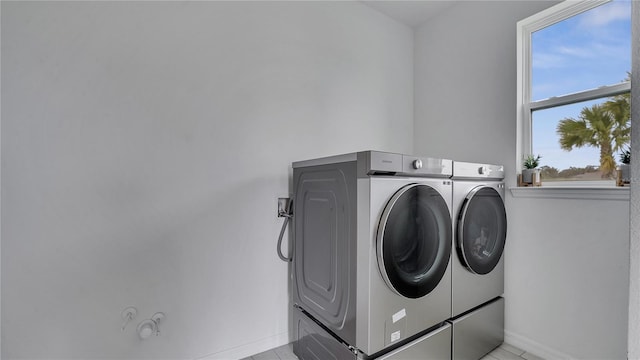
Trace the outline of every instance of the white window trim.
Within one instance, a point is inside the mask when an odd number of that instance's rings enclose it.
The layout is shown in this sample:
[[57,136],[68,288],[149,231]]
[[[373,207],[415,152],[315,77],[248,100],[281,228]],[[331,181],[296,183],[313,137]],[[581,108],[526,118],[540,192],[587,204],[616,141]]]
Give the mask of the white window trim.
[[[590,100],[606,96],[614,96],[631,90],[630,82],[612,85],[533,102],[531,100],[530,84],[531,80],[531,34],[536,31],[611,1],[612,0],[584,0],[576,1],[568,0],[551,7],[518,22],[517,27],[517,75],[516,142],[516,161],[517,169],[522,169],[523,165],[524,155],[531,153],[532,140],[531,128],[532,124],[531,111]],[[629,200],[628,188],[586,187],[577,185],[573,187],[512,187],[511,191],[514,196],[520,197],[594,199]]]
[[[629,81],[617,84],[604,86],[598,88],[551,98],[535,101],[530,103],[528,109],[530,111],[540,110],[558,106],[574,104],[575,103],[587,101],[595,99],[619,95],[630,91],[631,87]],[[529,117],[529,122],[531,117],[526,114],[522,115]]]
[[556,187],[550,186],[544,187],[509,187],[510,191],[513,197],[522,198],[542,198],[565,199],[600,200],[630,201],[630,187],[602,187],[574,186],[576,187],[560,186]]

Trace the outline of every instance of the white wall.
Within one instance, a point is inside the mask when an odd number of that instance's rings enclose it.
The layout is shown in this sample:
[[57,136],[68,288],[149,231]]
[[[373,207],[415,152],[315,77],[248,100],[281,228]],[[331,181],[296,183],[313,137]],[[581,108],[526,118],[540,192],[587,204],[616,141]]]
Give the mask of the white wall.
[[[2,193],[0,190],[0,359],[2,356],[2,333],[1,328],[2,328],[1,324],[2,314],[2,297],[1,292],[2,294],[1,288],[2,288],[1,284],[2,264],[1,258],[2,258],[1,248],[2,240],[2,230],[1,232],[2,224],[2,218],[1,213],[2,205],[1,207],[2,197]],[[1,138],[2,138],[1,133],[1,115],[0,118],[0,159],[2,154],[1,149],[2,148],[1,143],[2,143]],[[0,114],[1,112],[1,95],[2,91],[1,80],[0,82]],[[2,178],[1,174],[2,172],[0,165],[0,189],[2,188],[1,183],[2,185]],[[0,4],[0,28],[1,26],[2,8]],[[1,29],[0,32],[0,47],[2,42],[1,37]],[[1,61],[1,55],[0,58],[0,69],[2,68]]]
[[465,161],[485,162],[489,160],[505,165],[509,175],[513,174],[515,141],[516,63],[516,21],[555,4],[550,1],[466,1],[458,4],[442,13],[417,29],[415,35],[415,128],[414,139],[416,152]]
[[505,295],[507,299],[506,316],[506,333],[509,342],[548,358],[605,359],[622,359],[626,357],[627,348],[628,284],[629,202],[623,201],[510,198],[509,239],[511,244],[506,253],[506,274]]
[[[630,216],[630,269],[629,312],[628,359],[640,359],[640,185],[640,161],[636,160],[640,158],[640,88],[638,84],[632,88],[632,155],[634,160],[631,165],[632,173]],[[632,9],[633,13],[632,28],[633,37],[636,41],[632,42],[632,83],[640,84],[640,41],[636,40],[640,38],[640,2],[633,2]]]
[[[626,358],[627,319],[629,202],[625,201],[571,200],[515,198],[507,191],[506,205],[509,216],[509,226],[506,251],[505,295],[506,299],[506,340],[531,352],[550,358]],[[557,3],[533,1],[498,1],[494,2],[462,2],[419,28],[416,33],[415,64],[415,152],[463,160],[504,164],[509,187],[515,185],[516,121],[516,22]]]
[[[413,151],[413,35],[410,29],[357,2],[38,2],[2,2],[2,358],[229,358],[246,356],[288,342],[287,265],[276,257],[275,246],[282,219],[276,219],[276,198],[288,194],[291,161],[370,148],[409,153]],[[159,337],[140,342],[135,335],[135,325],[158,310],[167,313]],[[124,332],[120,332],[122,309],[136,305],[140,315]]]

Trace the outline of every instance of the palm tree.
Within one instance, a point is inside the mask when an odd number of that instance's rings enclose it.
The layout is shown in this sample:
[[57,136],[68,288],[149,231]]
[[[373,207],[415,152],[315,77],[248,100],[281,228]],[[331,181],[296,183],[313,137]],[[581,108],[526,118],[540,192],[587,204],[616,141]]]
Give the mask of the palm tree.
[[603,104],[606,110],[610,112],[614,119],[614,122],[619,125],[613,130],[614,146],[614,151],[621,149],[626,145],[630,143],[631,131],[630,123],[631,119],[630,93],[626,93],[624,94],[618,95],[612,98]]
[[562,149],[567,151],[585,146],[596,147],[600,149],[600,169],[602,173],[602,178],[611,178],[614,173],[616,166],[613,154],[630,142],[630,115],[629,94],[624,94],[613,97],[604,103],[583,108],[578,119],[566,118],[559,121],[555,132],[561,137],[559,141]]

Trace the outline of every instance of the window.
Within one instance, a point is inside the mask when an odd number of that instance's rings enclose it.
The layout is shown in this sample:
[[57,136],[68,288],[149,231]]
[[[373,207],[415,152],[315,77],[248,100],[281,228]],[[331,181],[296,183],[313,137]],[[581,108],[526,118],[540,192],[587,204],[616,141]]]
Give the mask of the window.
[[631,15],[631,0],[614,0],[610,1],[565,1],[518,23],[518,164],[522,164],[524,157],[528,155],[541,155],[542,180],[543,186],[614,186],[621,155],[628,147],[630,142],[630,125]]

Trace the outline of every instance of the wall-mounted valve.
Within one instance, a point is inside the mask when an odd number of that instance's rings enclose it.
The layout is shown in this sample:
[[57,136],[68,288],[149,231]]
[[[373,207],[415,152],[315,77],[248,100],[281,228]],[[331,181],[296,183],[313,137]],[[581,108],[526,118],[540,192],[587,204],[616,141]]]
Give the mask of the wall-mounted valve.
[[159,337],[160,333],[159,324],[165,317],[165,314],[161,312],[157,312],[149,319],[144,320],[138,325],[137,330],[138,334],[141,339],[145,339],[149,338],[153,334]]
[[277,213],[278,217],[283,217],[288,218],[292,217],[292,199],[290,198],[278,198],[278,206]]
[[125,332],[124,331],[129,322],[135,318],[137,314],[137,309],[134,307],[127,307],[122,311],[121,316],[124,321],[124,322],[121,328],[121,332]]
[[286,262],[291,262],[293,257],[288,257],[283,254],[281,249],[282,241],[284,234],[286,228],[290,220],[293,216],[292,199],[290,198],[278,198],[278,209],[277,213],[278,217],[284,217],[284,221],[281,230],[278,240],[277,249],[277,253],[280,259]]

